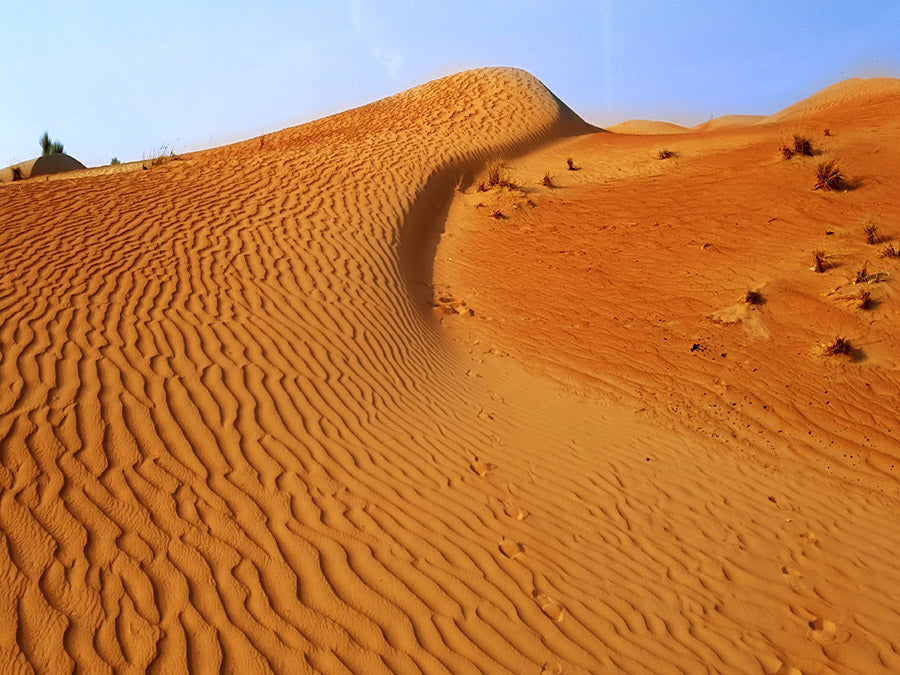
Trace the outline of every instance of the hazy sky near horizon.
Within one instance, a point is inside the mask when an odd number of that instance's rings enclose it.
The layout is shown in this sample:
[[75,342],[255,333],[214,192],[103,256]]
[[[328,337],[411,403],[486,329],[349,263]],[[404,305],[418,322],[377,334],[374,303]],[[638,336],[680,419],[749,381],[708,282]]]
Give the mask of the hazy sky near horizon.
[[71,154],[89,166],[105,164],[115,155],[124,162],[143,158],[165,145],[181,153],[248,138],[364,104],[455,71],[500,64],[527,69],[586,120],[602,126],[631,118],[662,119],[691,125],[727,113],[773,113],[843,78],[900,75],[900,2],[807,0],[745,2],[609,0],[550,3],[545,0],[429,2],[402,0],[343,1],[235,0],[130,3],[105,0],[33,0],[27,3],[0,1],[0,167],[39,155],[38,139],[45,129]]

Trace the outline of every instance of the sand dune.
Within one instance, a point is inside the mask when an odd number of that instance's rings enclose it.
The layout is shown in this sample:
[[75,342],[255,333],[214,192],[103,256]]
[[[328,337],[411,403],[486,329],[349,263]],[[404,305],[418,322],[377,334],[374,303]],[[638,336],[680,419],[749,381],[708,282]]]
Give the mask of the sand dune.
[[[142,170],[84,174],[69,180],[21,182],[0,187],[0,579],[0,668],[4,671],[115,670],[267,672],[694,672],[874,672],[900,669],[898,474],[900,470],[896,264],[860,238],[867,212],[895,244],[900,204],[894,190],[899,112],[886,96],[856,122],[851,107],[828,121],[840,133],[821,137],[821,117],[808,119],[821,153],[838,156],[859,185],[846,194],[811,191],[815,157],[783,161],[776,145],[805,122],[730,127],[665,139],[677,156],[658,160],[659,138],[596,133],[529,74],[511,69],[484,69],[451,76],[343,114]],[[849,277],[868,259],[876,307],[858,311]],[[861,348],[856,360],[818,355],[814,347],[839,332]],[[492,160],[503,160],[511,185],[478,191]],[[825,248],[836,265],[821,275],[809,270],[813,248]],[[748,308],[741,300],[747,289],[760,289],[766,303]]]
[[673,123],[661,121],[640,119],[633,119],[606,127],[608,131],[623,134],[648,135],[678,134],[689,132],[689,128]]

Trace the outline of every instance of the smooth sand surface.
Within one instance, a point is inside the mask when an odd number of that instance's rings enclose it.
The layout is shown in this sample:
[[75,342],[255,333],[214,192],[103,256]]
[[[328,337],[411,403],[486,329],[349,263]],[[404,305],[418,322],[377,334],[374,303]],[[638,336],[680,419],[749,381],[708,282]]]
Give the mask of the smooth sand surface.
[[[0,186],[0,671],[304,672],[895,672],[900,670],[900,411],[899,261],[877,253],[900,238],[900,99],[889,90],[856,103],[796,111],[779,120],[664,137],[609,134],[588,126],[527,72],[485,68],[452,76],[343,114],[142,170],[83,172],[73,178]],[[854,190],[812,191],[816,162],[837,157]],[[783,160],[777,145],[798,132],[809,134],[819,155]],[[819,346],[839,335],[851,340],[851,356],[825,356]],[[490,187],[486,165],[500,159],[509,185]],[[865,243],[864,219],[880,223],[880,242]],[[814,249],[827,253],[828,270],[812,271]],[[747,290],[760,291],[762,304],[744,303]],[[872,307],[857,308],[861,291],[870,291]]]
[[26,179],[32,177],[47,176],[82,170],[86,168],[80,161],[64,153],[52,153],[10,166],[0,170],[0,183]]

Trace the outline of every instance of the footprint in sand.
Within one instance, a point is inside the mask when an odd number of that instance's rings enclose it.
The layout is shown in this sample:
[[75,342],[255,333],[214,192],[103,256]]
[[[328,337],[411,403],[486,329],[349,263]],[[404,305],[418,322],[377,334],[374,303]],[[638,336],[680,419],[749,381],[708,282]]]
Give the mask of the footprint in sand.
[[836,639],[838,630],[836,624],[831,621],[817,616],[816,618],[808,622],[810,630],[809,636],[821,642],[828,641],[832,641]]
[[480,461],[476,456],[469,465],[471,470],[481,477],[485,477],[489,472],[493,471],[496,467],[494,464]]
[[774,671],[774,675],[803,675],[802,671],[797,668],[792,666],[787,662],[779,661],[779,665],[778,670]]
[[546,615],[557,623],[563,620],[565,611],[562,605],[557,601],[548,595],[534,591],[533,596],[543,612]]
[[510,559],[514,559],[524,552],[524,546],[517,542],[505,539],[499,543],[498,548],[503,555]]
[[504,513],[509,517],[514,518],[517,520],[525,520],[530,514],[526,511],[516,506],[509,500],[505,500],[503,503]]

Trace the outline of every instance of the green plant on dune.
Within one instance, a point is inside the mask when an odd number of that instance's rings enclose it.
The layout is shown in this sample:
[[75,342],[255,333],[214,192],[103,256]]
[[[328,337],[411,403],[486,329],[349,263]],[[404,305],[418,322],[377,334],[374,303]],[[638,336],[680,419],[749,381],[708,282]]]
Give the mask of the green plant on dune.
[[62,143],[58,141],[51,141],[48,133],[46,130],[39,141],[42,151],[42,156],[47,156],[52,154],[63,153],[64,147]]

